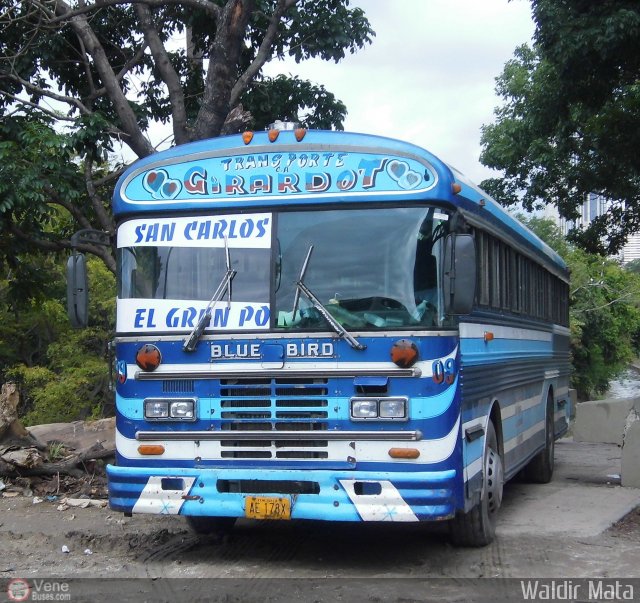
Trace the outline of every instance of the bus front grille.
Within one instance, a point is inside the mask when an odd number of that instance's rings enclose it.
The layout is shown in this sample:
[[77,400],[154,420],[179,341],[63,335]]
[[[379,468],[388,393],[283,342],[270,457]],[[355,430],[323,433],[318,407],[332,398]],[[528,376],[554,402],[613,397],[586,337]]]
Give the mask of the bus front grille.
[[[326,431],[328,427],[328,391],[327,378],[291,378],[257,379],[220,380],[220,418],[222,431],[237,432],[238,438],[221,442],[222,458],[245,459],[280,459],[285,460],[328,459],[328,441],[323,439],[299,441],[278,439],[278,432],[297,431]],[[242,438],[242,431],[274,431],[274,439],[257,441]]]

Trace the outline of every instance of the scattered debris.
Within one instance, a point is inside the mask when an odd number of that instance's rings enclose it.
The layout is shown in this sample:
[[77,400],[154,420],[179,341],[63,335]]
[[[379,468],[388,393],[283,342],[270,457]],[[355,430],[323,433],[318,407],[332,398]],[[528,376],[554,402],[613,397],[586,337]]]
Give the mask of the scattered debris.
[[91,549],[88,548],[84,550],[84,554],[87,555],[92,555],[93,553]]
[[85,508],[92,507],[98,507],[102,508],[107,506],[107,500],[83,499],[63,498],[59,507],[64,505],[66,508],[73,507]]
[[111,418],[88,422],[84,421],[43,425],[25,428],[18,418],[19,391],[14,383],[4,383],[0,391],[0,489],[0,496],[10,498],[22,495],[39,499],[54,502],[62,495],[72,499],[84,497],[103,499],[107,497],[106,475],[104,469],[105,463],[115,455],[115,420]]
[[70,550],[67,545],[62,545],[61,550],[62,553],[70,553]]
[[3,453],[0,449],[0,461],[16,468],[34,469],[42,465],[45,460],[36,447],[31,448],[23,448],[15,450],[8,450]]
[[37,496],[36,495],[33,499],[33,505],[43,503],[44,501],[43,499]]

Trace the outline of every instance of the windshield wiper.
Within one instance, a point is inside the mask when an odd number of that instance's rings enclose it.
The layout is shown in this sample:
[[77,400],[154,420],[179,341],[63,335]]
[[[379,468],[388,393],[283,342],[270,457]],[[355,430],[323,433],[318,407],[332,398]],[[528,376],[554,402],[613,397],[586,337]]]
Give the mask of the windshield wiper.
[[340,337],[345,339],[353,349],[360,350],[366,349],[366,345],[360,343],[335,319],[327,309],[306,285],[303,281],[314,246],[310,245],[297,282],[292,316],[295,317],[299,303],[300,291],[304,294],[318,312],[324,317],[327,322]]
[[198,342],[204,331],[210,322],[212,312],[217,302],[219,302],[227,291],[227,304],[230,305],[231,301],[231,282],[236,274],[236,270],[231,269],[230,255],[226,237],[225,239],[226,271],[200,319],[188,338],[183,342],[183,351],[188,352],[192,352],[196,350]]

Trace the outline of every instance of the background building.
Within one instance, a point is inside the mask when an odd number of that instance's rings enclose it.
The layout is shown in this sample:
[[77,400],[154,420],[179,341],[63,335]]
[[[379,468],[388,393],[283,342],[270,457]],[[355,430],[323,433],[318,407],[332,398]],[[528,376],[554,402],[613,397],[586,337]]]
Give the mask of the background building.
[[[555,206],[548,206],[545,210],[545,217],[555,220],[564,234],[566,235],[570,229],[588,225],[593,219],[606,212],[611,202],[601,195],[594,193],[590,193],[585,200],[582,206],[580,217],[575,221],[569,221],[559,216]],[[635,233],[629,237],[627,242],[617,257],[621,260],[622,263],[627,263],[633,260],[640,259],[640,233]]]

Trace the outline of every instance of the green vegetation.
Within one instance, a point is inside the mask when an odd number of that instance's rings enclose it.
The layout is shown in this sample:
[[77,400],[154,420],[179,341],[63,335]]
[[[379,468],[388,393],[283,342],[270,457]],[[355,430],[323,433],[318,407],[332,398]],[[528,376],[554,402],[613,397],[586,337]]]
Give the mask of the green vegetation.
[[579,400],[593,399],[605,393],[611,380],[627,367],[629,362],[640,355],[640,274],[622,267],[614,260],[595,254],[590,254],[575,246],[567,244],[560,231],[551,220],[538,218],[517,216],[523,221],[565,259],[571,271],[570,308],[571,348],[573,370],[572,383],[578,392]]
[[586,194],[595,192],[612,201],[610,209],[583,230],[575,229],[568,235],[572,241],[592,253],[614,254],[621,248],[629,234],[640,230],[640,54],[640,3],[636,0],[531,0],[536,28],[533,47],[519,47],[498,78],[496,90],[504,104],[495,110],[496,122],[483,128],[481,162],[504,173],[503,177],[486,180],[481,186],[504,205],[522,202],[528,211],[540,205],[555,204],[561,216],[569,220],[577,219]]
[[63,258],[55,255],[44,259],[40,256],[27,258],[23,256],[22,261],[31,260],[31,271],[47,278],[41,291],[33,289],[24,297],[15,298],[15,287],[24,284],[14,281],[11,274],[0,285],[0,375],[3,379],[15,381],[19,384],[23,406],[19,409],[26,425],[100,417],[113,413],[113,396],[109,389],[109,371],[107,345],[113,331],[115,311],[115,280],[113,274],[97,259],[89,259],[90,303],[90,329],[72,330],[67,317],[66,310]]

